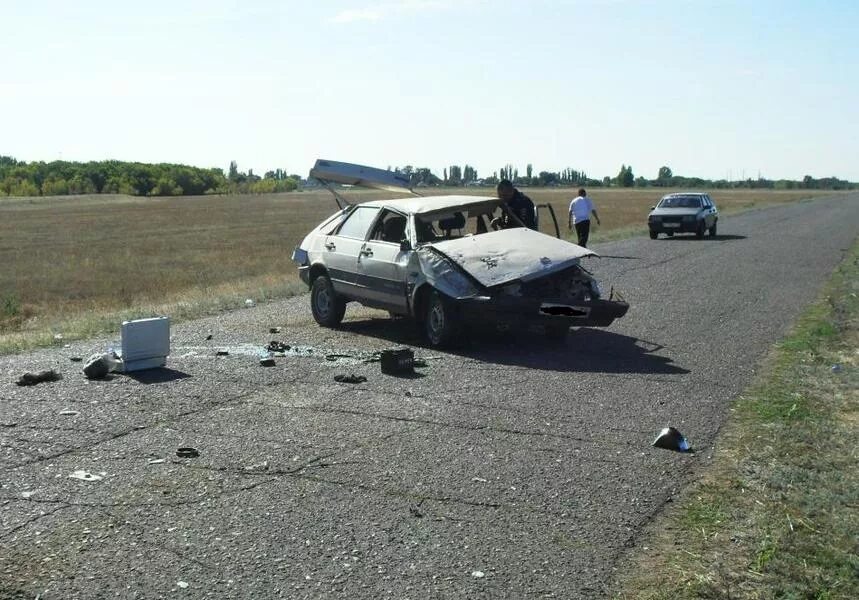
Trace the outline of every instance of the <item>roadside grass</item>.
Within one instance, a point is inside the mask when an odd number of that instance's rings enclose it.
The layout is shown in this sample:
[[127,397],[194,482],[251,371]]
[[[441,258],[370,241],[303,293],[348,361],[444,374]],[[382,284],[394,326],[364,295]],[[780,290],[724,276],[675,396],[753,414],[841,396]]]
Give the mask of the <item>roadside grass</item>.
[[711,466],[650,524],[638,540],[641,547],[632,551],[616,586],[615,598],[657,599],[678,598],[794,598],[826,600],[859,598],[859,362],[859,246],[857,242],[830,280],[820,300],[805,312],[786,339],[775,347],[760,378],[734,405],[718,439]]
[[[84,196],[0,199],[0,354],[51,344],[59,332],[66,341],[118,330],[120,316],[169,313],[176,321],[234,307],[238,298],[278,298],[301,291],[296,269],[290,259],[291,251],[312,228],[337,209],[333,199],[325,189],[284,194],[166,198],[137,198],[125,196]],[[643,223],[650,206],[668,189],[597,189],[592,192],[604,225],[593,232],[594,242],[646,233]],[[816,193],[807,191],[728,190],[712,192],[723,212],[801,200]],[[567,205],[576,190],[557,188],[526,188],[536,203],[551,203],[559,220],[562,236],[570,238],[566,226]],[[450,193],[491,196],[495,190],[487,188],[430,189],[421,192],[434,195]],[[343,194],[356,201],[402,196],[369,190],[349,190]],[[544,212],[541,230],[554,234],[548,214]]]

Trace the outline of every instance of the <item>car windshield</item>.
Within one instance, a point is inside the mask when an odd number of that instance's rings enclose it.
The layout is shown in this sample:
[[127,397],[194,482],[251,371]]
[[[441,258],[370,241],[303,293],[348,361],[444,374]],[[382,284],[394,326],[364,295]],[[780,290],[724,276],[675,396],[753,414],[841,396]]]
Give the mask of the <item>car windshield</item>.
[[702,204],[701,198],[697,196],[669,196],[662,199],[659,204],[659,208],[700,208]]
[[449,208],[441,212],[420,214],[415,217],[415,226],[418,244],[459,238],[474,235],[479,235],[499,228],[496,218],[508,213],[502,202],[498,200],[481,204]]

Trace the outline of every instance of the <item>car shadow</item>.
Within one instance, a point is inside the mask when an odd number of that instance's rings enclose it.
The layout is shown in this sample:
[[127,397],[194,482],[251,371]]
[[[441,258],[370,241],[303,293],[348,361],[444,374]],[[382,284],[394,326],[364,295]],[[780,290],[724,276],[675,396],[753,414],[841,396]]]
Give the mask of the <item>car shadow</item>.
[[191,377],[191,375],[181,371],[165,367],[124,373],[125,376],[138,382],[147,385],[151,384],[166,383]]
[[[445,352],[481,362],[550,371],[631,374],[685,374],[691,371],[673,363],[673,358],[659,353],[665,348],[660,344],[598,328],[575,328],[564,341],[548,341],[542,333],[528,331],[524,332],[470,331],[466,341]],[[344,322],[341,327],[344,331],[386,340],[393,344],[428,348],[414,323],[406,319],[375,318]]]
[[695,234],[678,234],[671,237],[660,238],[666,241],[729,241],[746,239],[746,236],[729,234],[728,235],[718,234],[715,236],[706,235],[705,237],[700,239],[695,236]]

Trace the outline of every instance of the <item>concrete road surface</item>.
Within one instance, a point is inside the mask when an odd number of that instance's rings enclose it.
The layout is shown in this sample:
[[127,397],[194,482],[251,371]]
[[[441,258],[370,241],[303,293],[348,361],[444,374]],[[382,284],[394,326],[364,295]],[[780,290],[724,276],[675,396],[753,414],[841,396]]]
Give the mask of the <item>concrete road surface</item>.
[[[622,551],[635,542],[637,532],[683,484],[692,469],[705,466],[730,402],[750,383],[764,354],[815,296],[859,231],[859,194],[761,210],[721,219],[717,238],[633,239],[595,247],[604,257],[588,264],[607,288],[614,284],[632,304],[628,315],[606,330],[574,330],[566,344],[548,344],[538,335],[496,335],[474,341],[453,354],[422,349],[408,322],[351,307],[342,331],[321,330],[311,319],[307,296],[262,305],[173,327],[173,352],[166,370],[88,382],[69,358],[105,350],[107,339],[0,359],[0,597],[43,598],[593,598],[605,595]],[[426,364],[413,379],[383,376],[371,352],[400,344],[412,345]],[[668,423],[681,429],[697,452],[682,454],[650,447],[657,432]],[[22,388],[11,383],[22,373],[46,368],[62,371],[63,381]],[[262,347],[274,338],[293,347],[273,368],[257,366]],[[366,375],[366,384],[336,384],[335,374]],[[177,447],[196,447],[198,458],[177,458]],[[101,478],[90,482],[69,477],[80,469]]]

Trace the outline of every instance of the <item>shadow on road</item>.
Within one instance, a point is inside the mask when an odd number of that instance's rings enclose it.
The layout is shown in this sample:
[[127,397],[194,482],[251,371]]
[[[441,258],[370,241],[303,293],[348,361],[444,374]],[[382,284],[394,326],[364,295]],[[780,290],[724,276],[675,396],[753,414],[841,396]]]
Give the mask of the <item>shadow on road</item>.
[[[448,353],[487,363],[524,367],[540,370],[570,372],[657,374],[686,374],[690,371],[673,363],[671,358],[657,353],[665,347],[655,343],[601,329],[580,328],[573,330],[564,342],[549,341],[540,333],[489,332],[481,331],[469,332],[467,341],[457,348],[449,349]],[[413,322],[405,319],[374,318],[365,320],[343,322],[342,329],[351,333],[383,339],[397,345],[425,347],[425,343]]]
[[693,234],[686,235],[682,234],[680,235],[675,235],[671,237],[667,237],[662,241],[729,241],[746,239],[746,236],[740,235],[734,235],[730,234],[726,235],[718,234],[715,236],[706,235],[703,239],[699,239]]
[[124,375],[143,384],[149,384],[166,383],[172,381],[179,380],[191,377],[189,374],[174,369],[166,368],[159,368],[127,373]]

